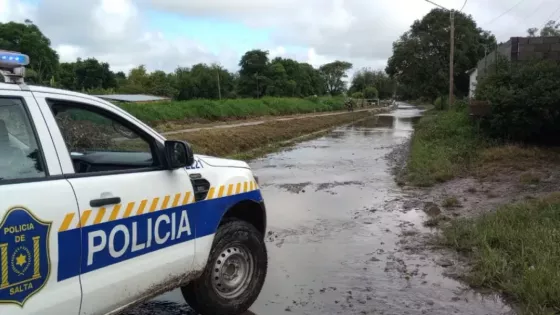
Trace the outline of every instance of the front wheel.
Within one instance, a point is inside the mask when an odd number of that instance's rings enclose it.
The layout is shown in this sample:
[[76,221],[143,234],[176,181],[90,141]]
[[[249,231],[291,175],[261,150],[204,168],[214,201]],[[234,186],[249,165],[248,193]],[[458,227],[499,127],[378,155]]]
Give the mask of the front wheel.
[[235,220],[226,223],[219,227],[215,237],[207,265],[201,277],[182,287],[182,294],[188,304],[197,312],[203,315],[237,315],[247,311],[257,298],[263,286],[267,271],[268,261],[266,248],[263,237],[255,227],[245,221]]

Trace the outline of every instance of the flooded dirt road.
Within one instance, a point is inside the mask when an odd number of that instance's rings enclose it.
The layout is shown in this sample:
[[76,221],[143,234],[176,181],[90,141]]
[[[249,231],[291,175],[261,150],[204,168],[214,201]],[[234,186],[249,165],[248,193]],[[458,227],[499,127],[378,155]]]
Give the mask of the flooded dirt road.
[[[446,314],[463,314],[482,315],[509,314],[510,309],[494,297],[483,297],[467,289],[459,283],[442,275],[446,266],[453,263],[427,251],[410,245],[406,240],[418,238],[426,231],[422,224],[426,216],[419,206],[408,204],[406,197],[394,182],[386,156],[411,135],[413,119],[421,113],[413,107],[401,105],[392,112],[336,129],[327,136],[300,144],[288,150],[250,163],[259,177],[267,205],[269,226],[266,238],[269,252],[269,271],[263,291],[251,310],[255,315],[296,314]],[[131,314],[192,314],[184,303],[180,293],[177,289],[141,306]]]

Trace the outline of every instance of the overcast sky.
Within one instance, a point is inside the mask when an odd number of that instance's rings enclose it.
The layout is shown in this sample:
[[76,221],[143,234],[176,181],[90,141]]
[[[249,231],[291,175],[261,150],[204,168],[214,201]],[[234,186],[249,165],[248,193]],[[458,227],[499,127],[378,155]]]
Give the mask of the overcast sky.
[[[253,48],[269,50],[272,57],[283,56],[310,63],[315,66],[337,59],[353,62],[355,68],[367,67],[383,69],[391,54],[392,44],[411,24],[431,10],[434,6],[422,0],[46,0],[0,0],[0,22],[32,20],[50,38],[62,61],[72,61],[79,57],[93,57],[109,63],[114,71],[127,70],[140,64],[146,65],[149,70],[161,69],[170,72],[179,65],[186,66],[201,62],[217,62],[231,70],[236,70],[240,56],[246,51]],[[524,36],[528,27],[540,27],[549,19],[560,20],[560,0],[468,0],[463,11],[472,15],[480,26],[493,32],[501,42],[513,36]],[[460,9],[465,0],[438,0],[440,4],[448,8]]]

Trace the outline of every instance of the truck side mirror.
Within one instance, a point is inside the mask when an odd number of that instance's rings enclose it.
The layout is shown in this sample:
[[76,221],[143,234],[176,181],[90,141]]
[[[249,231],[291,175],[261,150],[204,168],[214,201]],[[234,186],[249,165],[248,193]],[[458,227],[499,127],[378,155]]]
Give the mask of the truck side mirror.
[[165,154],[167,162],[167,166],[169,170],[177,169],[183,167],[188,167],[194,163],[194,154],[192,149],[190,145],[184,141],[168,140],[165,143]]

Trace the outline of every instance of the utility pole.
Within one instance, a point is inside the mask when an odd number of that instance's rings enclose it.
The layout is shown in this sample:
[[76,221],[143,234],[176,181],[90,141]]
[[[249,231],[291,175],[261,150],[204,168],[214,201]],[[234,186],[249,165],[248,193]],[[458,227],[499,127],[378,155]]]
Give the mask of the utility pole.
[[[445,10],[450,12],[450,53],[449,60],[450,58],[449,69],[449,99],[448,101],[449,105],[453,105],[454,93],[454,79],[453,77],[454,73],[453,68],[454,70],[454,45],[455,21],[454,10],[450,10],[430,0],[425,0],[425,1]],[[466,1],[463,7],[464,8]]]
[[454,10],[450,10],[450,53],[449,60],[450,58],[449,69],[449,99],[448,103],[450,107],[453,103],[454,99],[454,42],[454,33],[455,25]]
[[256,85],[257,91],[256,89],[257,98],[260,98],[259,82],[259,74],[260,73],[256,72]]
[[221,94],[220,79],[219,68],[217,71],[217,80],[218,88],[219,100],[221,100]]

